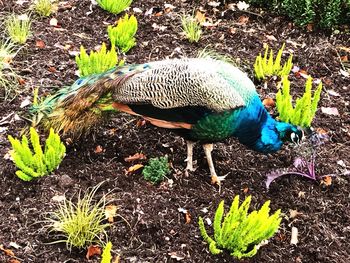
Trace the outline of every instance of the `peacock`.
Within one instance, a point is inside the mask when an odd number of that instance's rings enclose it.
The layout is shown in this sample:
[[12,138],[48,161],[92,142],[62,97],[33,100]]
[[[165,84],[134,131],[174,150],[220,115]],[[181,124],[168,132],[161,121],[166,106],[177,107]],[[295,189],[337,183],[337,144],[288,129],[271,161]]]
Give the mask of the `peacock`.
[[246,74],[229,62],[211,58],[184,58],[182,59],[171,59],[140,64],[117,67],[102,73],[78,79],[73,85],[62,89],[32,109],[41,120],[45,127],[52,127],[57,131],[75,136],[85,133],[108,112],[123,112],[137,116],[141,116],[155,126],[172,130],[185,139],[187,146],[186,171],[193,171],[193,147],[196,142],[202,144],[209,168],[212,182],[220,184],[224,177],[217,176],[211,154],[213,149],[213,143],[218,142],[233,136],[250,149],[266,154],[278,151],[286,141],[297,143],[302,139],[303,135],[302,129],[287,123],[276,121],[265,109],[260,99],[253,83]]

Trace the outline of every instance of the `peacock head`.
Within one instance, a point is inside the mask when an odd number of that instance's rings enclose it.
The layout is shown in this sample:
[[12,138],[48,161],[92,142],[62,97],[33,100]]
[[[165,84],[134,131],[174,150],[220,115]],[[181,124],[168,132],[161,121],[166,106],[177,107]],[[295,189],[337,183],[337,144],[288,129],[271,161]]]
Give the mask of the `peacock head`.
[[301,128],[294,125],[289,124],[284,122],[276,122],[276,128],[279,134],[279,138],[284,142],[291,142],[297,144],[299,144],[300,143],[304,136],[305,131]]

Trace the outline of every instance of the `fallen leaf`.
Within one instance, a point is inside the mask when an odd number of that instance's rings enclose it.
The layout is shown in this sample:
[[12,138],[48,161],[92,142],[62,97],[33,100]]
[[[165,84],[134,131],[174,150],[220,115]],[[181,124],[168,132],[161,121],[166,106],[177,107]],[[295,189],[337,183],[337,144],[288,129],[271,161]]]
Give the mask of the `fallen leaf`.
[[342,69],[340,69],[341,76],[342,75],[345,77],[349,77],[350,75],[350,73]]
[[9,256],[14,257],[15,255],[13,251],[9,249],[5,249],[2,244],[1,246],[0,244],[0,250],[4,252],[5,254],[5,255]]
[[20,108],[23,108],[31,104],[31,102],[28,96],[27,98],[22,101],[20,105]]
[[97,146],[96,147],[94,151],[94,153],[98,153],[96,154],[103,152],[103,147],[99,145]]
[[129,167],[127,172],[130,173],[132,173],[138,170],[144,166],[141,164],[136,164],[134,165],[130,167]]
[[9,263],[21,263],[19,260],[12,258],[9,260]]
[[142,153],[136,153],[133,155],[125,158],[123,159],[127,162],[131,162],[137,160],[145,160],[146,158],[146,156]]
[[37,41],[36,39],[36,45],[35,43],[36,47],[40,48],[44,48],[45,46],[45,44],[43,40],[38,39]]
[[337,108],[333,107],[321,107],[321,112],[325,114],[330,115],[339,116],[339,113]]
[[314,25],[313,23],[309,23],[306,27],[306,28],[308,32],[312,32],[313,31]]
[[292,218],[294,218],[300,215],[303,215],[303,213],[296,211],[298,210],[289,209],[289,213],[290,213],[289,217]]
[[332,183],[332,177],[330,176],[326,176],[322,178],[321,184],[324,184],[326,186],[330,186]]
[[178,252],[169,252],[168,255],[173,259],[178,260],[176,261],[180,261],[184,259],[185,259],[185,257],[181,255],[178,254]]
[[187,210],[187,213],[185,215],[185,222],[186,224],[190,224],[191,220],[191,215]]
[[195,17],[195,18],[200,24],[204,23],[206,19],[205,14],[199,11],[197,11]]
[[55,18],[51,18],[49,22],[49,25],[57,27],[55,26],[58,26],[58,20]]
[[268,40],[273,41],[277,41],[276,37],[275,37],[272,35],[267,35],[265,36]]
[[243,25],[247,24],[248,20],[249,22],[249,17],[247,16],[242,15],[242,17],[241,15],[238,19],[238,23],[239,25]]
[[306,192],[301,191],[298,193],[298,197],[301,198],[305,198],[305,194]]
[[160,26],[155,23],[153,23],[152,26],[152,28],[157,30],[164,31],[168,28],[165,26]]
[[247,194],[249,190],[249,188],[247,187],[243,189],[243,193]]
[[298,243],[298,229],[296,227],[292,227],[291,235],[291,239],[290,244],[295,245]]
[[136,7],[134,9],[133,7],[133,12],[136,13],[142,13],[143,12],[140,8]]
[[137,126],[138,128],[144,126],[146,124],[146,120],[144,119],[139,119],[136,124],[136,128]]
[[21,246],[14,242],[11,242],[10,241],[9,246],[14,248],[16,249],[23,248]]
[[57,202],[62,202],[67,199],[66,198],[64,195],[63,195],[56,195],[52,197],[51,200]]
[[18,78],[18,83],[21,85],[23,85],[27,82],[22,78]]
[[57,71],[55,67],[51,66],[47,69],[51,72],[54,73]]
[[348,62],[348,57],[346,54],[345,56],[341,56],[340,58],[342,62]]
[[275,102],[272,98],[268,97],[269,98],[265,98],[262,103],[263,103],[264,106],[269,107],[273,107],[275,106]]
[[240,10],[247,10],[249,8],[249,4],[247,4],[247,3],[243,1],[239,1],[237,4],[237,8]]
[[120,263],[120,255],[117,255],[113,261],[112,263]]
[[327,92],[329,95],[338,97],[341,95],[339,93],[333,90],[327,90]]
[[97,255],[101,255],[102,252],[100,247],[97,245],[90,245],[88,248],[86,256],[86,259],[89,260],[90,258],[91,257]]
[[113,223],[114,221],[114,217],[116,216],[117,212],[117,206],[113,205],[107,205],[105,208],[105,216],[108,221],[108,222]]

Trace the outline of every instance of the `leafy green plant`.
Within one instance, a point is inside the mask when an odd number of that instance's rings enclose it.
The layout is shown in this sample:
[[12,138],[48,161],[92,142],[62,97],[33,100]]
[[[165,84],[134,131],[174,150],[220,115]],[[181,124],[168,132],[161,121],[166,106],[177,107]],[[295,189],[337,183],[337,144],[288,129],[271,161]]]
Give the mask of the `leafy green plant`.
[[111,263],[112,257],[111,253],[112,245],[112,244],[109,240],[105,246],[103,250],[101,261],[101,263]]
[[311,93],[312,85],[312,79],[310,76],[307,80],[305,86],[305,91],[302,97],[297,99],[294,108],[292,102],[292,98],[290,94],[290,83],[287,77],[282,77],[282,88],[280,88],[276,95],[276,105],[280,120],[286,122],[299,126],[304,127],[310,127],[313,119],[317,110],[318,103],[319,101],[322,88],[322,81],[315,90],[313,98]]
[[6,19],[5,22],[6,30],[12,42],[16,43],[23,44],[26,42],[28,38],[31,34],[31,19],[29,16],[25,14],[20,16],[14,14],[10,14]]
[[15,164],[19,170],[15,172],[19,178],[25,181],[30,181],[35,178],[41,177],[50,173],[55,169],[56,169],[61,162],[65,154],[66,149],[64,145],[61,141],[59,135],[55,133],[53,129],[50,129],[50,132],[45,144],[44,152],[41,146],[39,136],[35,129],[32,126],[30,129],[30,141],[33,151],[31,150],[27,136],[23,135],[22,137],[22,141],[15,139],[10,135],[8,137],[13,149],[10,153],[13,160]]
[[207,233],[205,228],[203,219],[199,216],[199,228],[202,236],[209,245],[209,249],[212,254],[217,254],[222,253],[224,249],[228,250],[231,255],[239,259],[246,257],[250,257],[254,256],[259,248],[261,243],[274,235],[278,229],[281,221],[280,210],[277,210],[273,215],[269,216],[270,207],[269,209],[270,201],[266,201],[259,211],[254,211],[248,215],[248,211],[251,200],[251,196],[247,197],[239,207],[239,196],[237,195],[233,201],[230,209],[223,219],[224,209],[224,201],[221,201],[216,211],[213,224],[214,238],[210,237]]
[[136,17],[133,15],[130,16],[126,13],[124,17],[119,19],[116,26],[108,26],[107,30],[109,38],[112,44],[120,48],[122,52],[126,53],[127,52],[133,47],[136,45],[136,41],[135,37],[134,37],[137,31],[138,27],[138,23]]
[[56,8],[55,3],[54,5],[55,0],[36,0],[32,5],[32,9],[39,15],[44,17],[48,17],[49,16],[54,12]]
[[288,75],[291,70],[293,65],[292,62],[292,55],[290,55],[288,59],[283,66],[282,68],[281,63],[281,59],[285,44],[283,44],[281,48],[279,50],[276,56],[275,60],[274,61],[273,51],[271,48],[269,53],[269,48],[267,45],[265,51],[263,58],[260,53],[256,58],[254,65],[254,67],[255,77],[259,80],[265,79],[267,77],[273,76],[277,76],[281,77],[287,75]]
[[170,173],[170,170],[167,157],[158,157],[156,158],[151,158],[149,161],[148,165],[145,166],[142,172],[144,179],[153,183],[154,184],[158,183],[162,181],[166,175]]
[[200,23],[197,21],[195,17],[186,15],[183,15],[181,18],[182,28],[183,32],[184,32],[186,37],[189,41],[190,42],[198,42],[202,34],[202,31]]
[[12,98],[14,94],[18,93],[18,76],[11,66],[11,62],[13,58],[16,54],[15,45],[11,41],[7,40],[8,41],[0,41],[0,93],[1,91],[0,97],[4,99]]
[[82,249],[87,247],[93,243],[104,244],[103,237],[107,238],[107,234],[105,230],[109,225],[108,223],[104,223],[105,215],[105,197],[103,196],[98,202],[94,203],[93,199],[100,184],[99,184],[81,198],[80,193],[76,204],[71,200],[65,200],[61,203],[56,211],[50,213],[49,217],[47,220],[47,226],[50,230],[50,232],[58,232],[62,239],[52,242],[52,244],[57,243],[66,243],[67,249],[70,250],[74,247]]
[[101,48],[98,52],[91,51],[89,56],[83,46],[80,47],[80,54],[75,57],[76,61],[79,71],[80,76],[82,77],[98,73],[104,72],[116,66],[116,65],[120,66],[124,64],[124,60],[118,61],[118,55],[113,45],[110,51],[107,51],[105,43],[103,43]]
[[96,0],[96,1],[102,9],[114,14],[118,14],[124,10],[131,5],[132,1],[133,0]]

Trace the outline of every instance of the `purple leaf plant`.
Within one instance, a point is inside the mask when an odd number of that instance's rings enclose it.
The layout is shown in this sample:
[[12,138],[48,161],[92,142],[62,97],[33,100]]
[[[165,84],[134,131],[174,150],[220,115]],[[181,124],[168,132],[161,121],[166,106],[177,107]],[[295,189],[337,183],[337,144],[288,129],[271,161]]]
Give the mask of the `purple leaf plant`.
[[[320,176],[316,175],[315,169],[316,153],[318,148],[325,142],[329,140],[328,134],[313,132],[300,146],[299,151],[300,155],[294,159],[293,166],[288,168],[278,169],[271,172],[266,175],[267,179],[266,180],[266,186],[268,190],[270,185],[275,179],[276,179],[282,176],[287,175],[297,175],[309,178],[310,179],[315,180],[323,178],[325,176]],[[332,175],[326,175],[329,176],[334,176]]]

